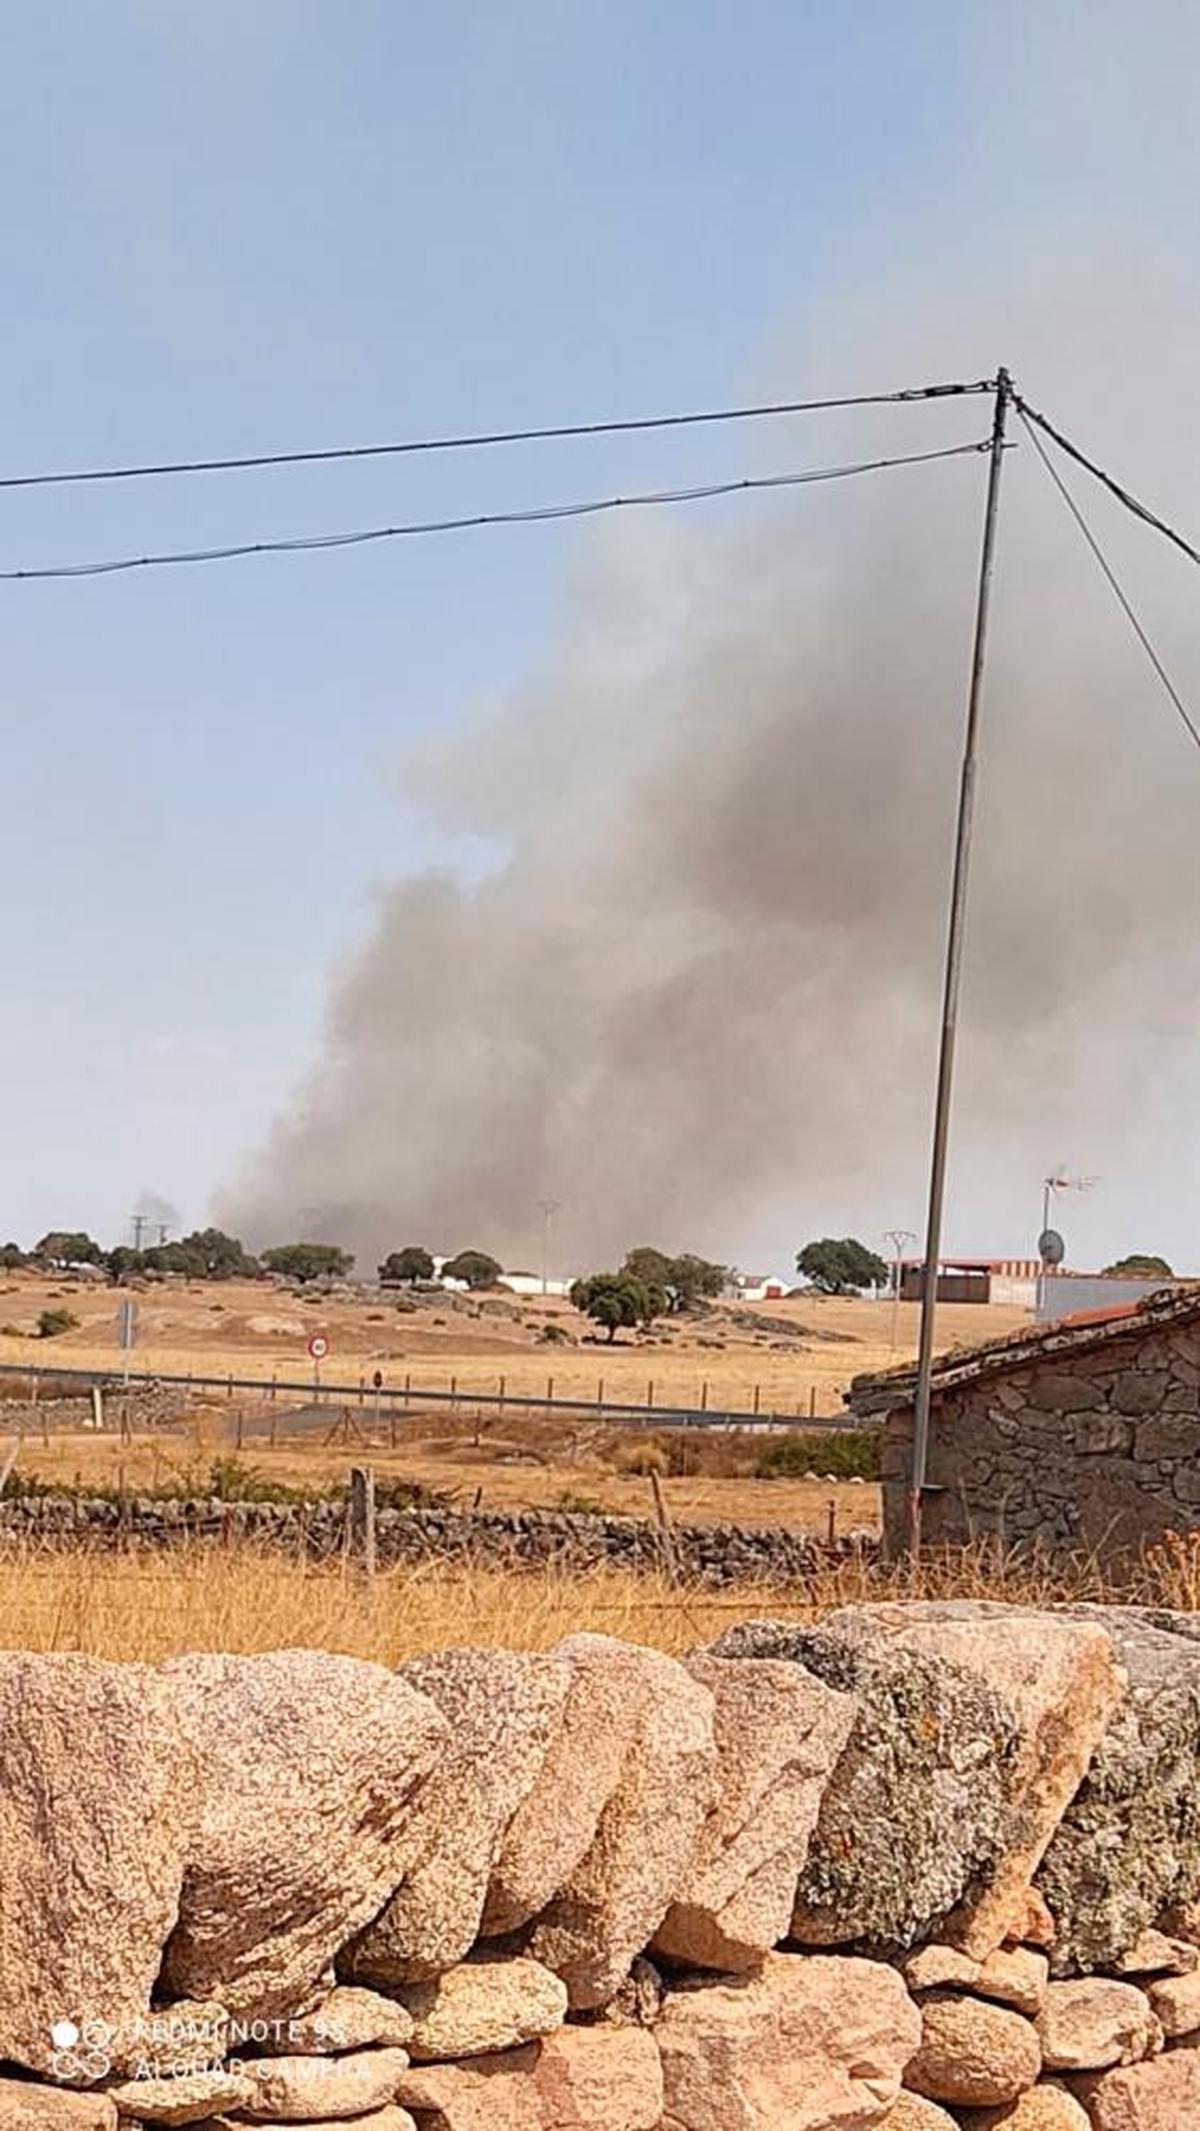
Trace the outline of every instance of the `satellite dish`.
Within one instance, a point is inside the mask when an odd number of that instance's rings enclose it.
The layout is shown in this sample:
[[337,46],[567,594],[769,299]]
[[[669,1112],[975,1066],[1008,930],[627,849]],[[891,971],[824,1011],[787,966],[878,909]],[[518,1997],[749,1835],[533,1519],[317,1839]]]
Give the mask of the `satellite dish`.
[[1065,1244],[1062,1235],[1053,1229],[1045,1229],[1038,1239],[1038,1251],[1044,1266],[1060,1266],[1065,1256]]

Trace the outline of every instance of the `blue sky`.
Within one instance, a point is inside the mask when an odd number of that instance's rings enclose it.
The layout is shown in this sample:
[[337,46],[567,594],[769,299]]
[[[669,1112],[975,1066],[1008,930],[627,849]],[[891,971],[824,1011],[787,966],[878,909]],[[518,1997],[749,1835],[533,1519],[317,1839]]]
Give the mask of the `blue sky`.
[[[809,4],[326,5],[210,0],[73,2],[6,12],[0,160],[7,207],[0,243],[6,326],[0,341],[0,465],[11,470],[312,445],[717,403],[821,376],[824,303],[949,249],[984,284],[990,244],[1015,276],[1021,229],[1104,214],[1193,261],[1195,24],[1181,7],[1048,6]],[[313,1054],[331,975],[365,933],[378,889],[426,858],[472,863],[405,802],[403,745],[512,687],[538,658],[585,534],[561,526],[84,584],[0,586],[6,792],[0,859],[6,1043],[0,1053],[0,1230],[22,1237],[77,1219],[113,1239],[143,1186],[164,1194],[190,1223],[271,1121]],[[334,528],[741,471],[761,442],[693,436],[0,497],[0,560],[9,564]]]

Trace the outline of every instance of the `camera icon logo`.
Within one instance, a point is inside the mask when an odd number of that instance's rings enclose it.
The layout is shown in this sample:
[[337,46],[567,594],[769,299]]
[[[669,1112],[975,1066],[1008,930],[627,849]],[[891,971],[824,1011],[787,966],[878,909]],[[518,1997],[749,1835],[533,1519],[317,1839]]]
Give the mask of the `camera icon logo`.
[[77,2020],[64,2016],[55,2020],[50,2029],[52,2049],[48,2068],[52,2077],[71,2084],[92,2084],[104,2078],[111,2069],[110,2048],[114,2032],[107,2022],[96,2019]]

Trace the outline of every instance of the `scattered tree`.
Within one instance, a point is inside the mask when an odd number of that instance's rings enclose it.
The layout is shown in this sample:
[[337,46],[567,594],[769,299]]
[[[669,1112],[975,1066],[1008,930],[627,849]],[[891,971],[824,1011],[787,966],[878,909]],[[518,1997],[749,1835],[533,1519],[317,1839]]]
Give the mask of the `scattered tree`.
[[82,1265],[100,1265],[103,1261],[103,1254],[99,1245],[85,1232],[52,1231],[43,1236],[34,1248],[33,1256],[38,1261],[59,1270],[65,1270]]
[[642,1246],[629,1251],[621,1270],[662,1292],[666,1297],[669,1310],[673,1315],[696,1310],[703,1302],[721,1295],[728,1277],[728,1269],[691,1253],[670,1256],[652,1247]]
[[195,1277],[218,1280],[256,1275],[259,1269],[256,1260],[244,1250],[242,1241],[213,1226],[186,1236],[173,1246],[164,1246],[186,1254],[199,1269]]
[[145,1271],[145,1254],[128,1245],[118,1245],[108,1252],[105,1259],[105,1264],[111,1280],[117,1285],[123,1285],[130,1276]]
[[808,1243],[796,1256],[797,1270],[819,1290],[829,1294],[842,1294],[866,1287],[886,1285],[888,1269],[883,1259],[854,1238],[824,1238]]
[[304,1284],[323,1279],[341,1279],[348,1276],[354,1264],[354,1256],[336,1245],[314,1242],[299,1242],[273,1248],[261,1253],[261,1266],[268,1271]]
[[21,1268],[29,1263],[28,1256],[17,1243],[11,1241],[0,1247],[0,1268],[7,1271]]
[[1124,1257],[1104,1269],[1106,1274],[1145,1278],[1161,1277],[1168,1280],[1174,1278],[1172,1267],[1165,1258],[1154,1254],[1135,1253]]
[[461,1252],[443,1264],[442,1276],[462,1281],[472,1290],[480,1290],[493,1287],[503,1271],[499,1261],[485,1252],[469,1249]]
[[668,1300],[663,1290],[638,1278],[627,1270],[615,1272],[602,1272],[574,1281],[569,1292],[569,1298],[574,1307],[606,1330],[611,1344],[619,1329],[645,1327],[668,1310]]
[[407,1246],[400,1250],[391,1252],[377,1268],[381,1283],[414,1285],[420,1282],[432,1280],[435,1270],[433,1258],[427,1250],[418,1246]]

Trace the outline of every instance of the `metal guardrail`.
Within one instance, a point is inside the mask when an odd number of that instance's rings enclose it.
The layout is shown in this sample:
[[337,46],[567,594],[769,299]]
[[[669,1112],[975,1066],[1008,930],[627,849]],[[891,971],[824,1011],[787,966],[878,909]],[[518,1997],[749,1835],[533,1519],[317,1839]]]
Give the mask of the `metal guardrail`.
[[216,1390],[232,1397],[235,1392],[252,1393],[272,1403],[279,1393],[301,1393],[308,1403],[332,1404],[350,1401],[381,1415],[410,1414],[415,1407],[440,1406],[583,1415],[656,1427],[744,1429],[749,1431],[811,1429],[827,1432],[858,1430],[864,1424],[853,1416],[768,1412],[746,1409],[673,1406],[457,1387],[449,1390],[410,1384],[375,1388],[363,1379],[345,1383],[320,1379],[246,1378],[231,1374],[144,1372],[53,1365],[43,1372],[24,1364],[0,1364],[0,1379],[26,1378],[34,1387],[41,1381],[98,1384],[111,1392],[139,1386],[169,1386],[192,1390]]

